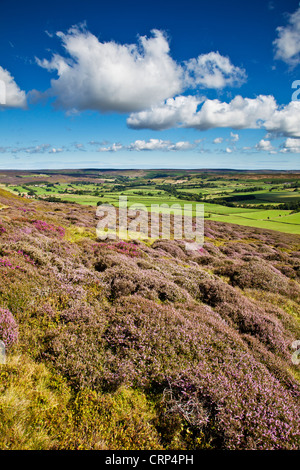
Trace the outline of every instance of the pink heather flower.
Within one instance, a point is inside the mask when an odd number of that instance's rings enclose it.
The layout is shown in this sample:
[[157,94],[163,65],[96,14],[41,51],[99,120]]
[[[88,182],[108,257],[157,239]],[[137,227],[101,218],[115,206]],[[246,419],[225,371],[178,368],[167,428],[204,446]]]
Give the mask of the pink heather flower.
[[6,347],[10,347],[12,345],[17,342],[18,336],[18,326],[12,314],[8,309],[0,308],[0,338],[4,343]]

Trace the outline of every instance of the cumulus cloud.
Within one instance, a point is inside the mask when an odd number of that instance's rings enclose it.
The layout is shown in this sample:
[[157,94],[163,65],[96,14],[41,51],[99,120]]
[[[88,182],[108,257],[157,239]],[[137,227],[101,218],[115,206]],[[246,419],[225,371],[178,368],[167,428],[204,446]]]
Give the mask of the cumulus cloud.
[[206,54],[202,54],[185,62],[185,65],[188,73],[187,78],[188,84],[192,86],[200,86],[206,88],[221,89],[227,86],[233,87],[236,86],[240,86],[245,82],[247,77],[245,70],[233,65],[228,57],[224,57],[218,52],[211,52]]
[[141,129],[146,128],[154,130],[162,130],[182,125],[189,120],[191,116],[195,115],[198,107],[202,101],[201,99],[194,96],[178,96],[174,98],[170,98],[164,103],[154,106],[147,110],[137,113],[133,113],[128,117],[127,122],[128,126],[135,129]]
[[[167,129],[173,127],[180,127],[193,128],[199,130],[206,130],[214,128],[250,129],[266,129],[270,134],[291,137],[300,137],[300,101],[292,101],[288,104],[284,106],[279,106],[273,96],[260,95],[252,99],[248,98],[244,98],[238,95],[228,103],[216,99],[212,100],[208,99],[204,101],[194,96],[178,96],[148,110],[131,114],[127,120],[128,126],[137,129]],[[238,134],[231,133],[232,142],[237,142],[239,138]],[[217,139],[214,143],[219,143]]]
[[245,81],[246,77],[245,71],[233,65],[228,57],[224,57],[217,52],[199,55],[198,58],[190,59],[180,64],[171,58],[168,39],[162,31],[155,29],[151,31],[152,37],[143,36],[138,38],[138,44],[118,44],[112,41],[108,42],[101,42],[91,33],[82,27],[73,27],[66,33],[59,32],[55,34],[61,39],[67,57],[55,53],[50,60],[36,58],[37,64],[51,72],[56,72],[59,78],[51,80],[51,88],[47,93],[56,97],[55,105],[72,113],[85,110],[96,110],[102,112],[137,112],[145,110],[179,94],[186,91],[188,87],[197,88],[209,88],[218,89],[227,86],[239,86]]
[[219,144],[223,142],[223,138],[222,137],[218,137],[214,139],[213,142],[215,144]]
[[293,14],[289,15],[289,19],[288,24],[284,27],[281,26],[277,28],[277,38],[273,42],[275,50],[275,58],[283,61],[292,66],[295,66],[300,63],[300,6]]
[[230,127],[235,129],[254,128],[259,128],[259,121],[269,119],[276,108],[275,99],[271,96],[260,95],[254,99],[244,98],[238,95],[228,103],[216,99],[214,100],[206,100],[201,107],[201,109],[189,117],[189,119],[185,122],[184,127],[191,127],[202,130],[218,127],[219,128],[225,128]]
[[181,92],[183,87],[182,68],[169,56],[169,45],[166,37],[161,31],[153,30],[151,38],[140,37],[138,43],[121,45],[114,42],[100,42],[92,33],[74,26],[65,34],[59,31],[57,35],[61,40],[68,57],[54,54],[50,61],[36,59],[38,64],[49,71],[57,71],[58,79],[51,80],[52,87],[51,92],[56,98],[56,105],[64,109],[109,111],[128,112],[141,110]]
[[300,139],[292,138],[287,138],[282,147],[283,147],[281,150],[282,153],[288,153],[286,152],[293,153],[300,153]]
[[179,141],[178,143],[172,144],[168,147],[169,150],[180,151],[186,150],[190,150],[195,148],[197,144],[196,143],[191,143],[187,141]]
[[21,90],[10,73],[10,72],[0,66],[0,107],[5,108],[26,108],[27,104],[25,91]]
[[162,150],[177,151],[190,150],[196,147],[196,143],[191,143],[187,141],[181,141],[174,143],[168,140],[154,139],[150,139],[149,141],[141,140],[136,140],[134,143],[130,144],[129,149],[138,151],[149,150]]
[[194,128],[200,130],[207,130],[213,128],[225,128],[230,127],[235,129],[256,128],[260,128],[260,122],[271,118],[277,106],[274,97],[269,96],[260,95],[254,99],[244,98],[240,96],[236,96],[232,101],[228,103],[217,100],[205,100],[199,110],[198,109],[201,103],[200,99],[193,96],[181,96],[167,100],[164,104],[154,107],[147,111],[132,114],[127,120],[128,126],[136,128],[165,129],[171,127],[177,126]]
[[171,144],[171,142],[158,139],[150,139],[150,140],[146,142],[145,140],[137,140],[129,146],[129,149],[132,150],[140,151],[147,150],[164,150],[168,148]]
[[270,141],[268,140],[261,139],[259,143],[256,145],[256,149],[266,151],[272,151],[273,149],[273,147]]
[[291,101],[288,105],[281,107],[277,107],[274,111],[265,122],[264,125],[265,129],[273,133],[291,137],[300,137],[300,101]]

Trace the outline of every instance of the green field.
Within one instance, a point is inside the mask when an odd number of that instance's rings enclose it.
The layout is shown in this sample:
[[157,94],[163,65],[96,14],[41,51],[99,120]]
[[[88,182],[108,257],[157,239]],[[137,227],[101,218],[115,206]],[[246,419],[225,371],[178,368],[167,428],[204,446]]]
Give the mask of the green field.
[[[192,212],[194,216],[196,204],[204,204],[205,212],[205,217],[211,220],[296,234],[300,233],[300,186],[298,174],[279,175],[254,173],[249,175],[242,172],[228,173],[224,172],[208,174],[184,171],[175,171],[121,172],[106,173],[104,179],[92,179],[90,171],[81,170],[80,175],[68,176],[63,175],[58,172],[50,175],[46,173],[38,176],[48,178],[43,181],[37,181],[36,176],[30,173],[21,175],[24,181],[17,184],[6,184],[1,180],[2,186],[16,194],[41,199],[57,198],[58,200],[77,203],[83,205],[97,206],[102,203],[108,203],[118,206],[120,196],[126,196],[130,207],[133,204],[142,204],[149,210],[152,205],[177,204],[183,209],[185,204],[193,205]],[[64,181],[54,181],[55,176],[64,177]],[[181,213],[177,209],[176,214]]]
[[226,215],[213,215],[209,220],[214,220],[220,222],[225,222],[240,225],[265,229],[278,231],[281,232],[295,234],[300,234],[300,222],[292,224],[291,222],[286,224],[281,222],[277,222],[272,220],[260,220],[243,217],[243,212],[239,216],[230,214]]

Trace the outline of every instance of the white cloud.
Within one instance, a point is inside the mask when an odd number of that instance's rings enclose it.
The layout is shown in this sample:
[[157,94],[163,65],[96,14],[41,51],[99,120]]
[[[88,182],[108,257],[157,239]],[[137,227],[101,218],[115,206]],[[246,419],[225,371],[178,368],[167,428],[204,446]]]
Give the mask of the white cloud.
[[283,145],[281,152],[286,153],[288,152],[293,153],[300,153],[300,139],[291,138],[287,138]]
[[154,106],[147,110],[132,114],[128,117],[127,122],[128,126],[132,128],[139,129],[146,128],[156,130],[162,130],[178,126],[186,122],[196,113],[198,105],[201,103],[201,99],[194,96],[178,96],[174,98],[170,98],[164,103]]
[[131,114],[127,120],[129,126],[135,128],[165,129],[177,126],[194,128],[200,130],[205,130],[213,128],[227,128],[240,129],[251,128],[253,129],[261,127],[261,122],[271,118],[277,106],[274,97],[269,96],[260,95],[254,99],[244,98],[240,96],[236,96],[232,101],[228,103],[217,100],[207,100],[203,102],[200,110],[197,110],[201,103],[200,99],[193,96],[181,96],[171,99],[160,105],[151,108],[150,110]]
[[13,150],[20,152],[25,152],[31,154],[44,153],[49,150],[50,146],[50,144],[42,144],[40,145],[33,146],[29,147],[25,147],[16,149]]
[[100,152],[116,152],[123,149],[123,145],[118,143],[114,143],[110,146],[106,147],[101,147],[97,150]]
[[10,72],[0,66],[0,106],[4,108],[26,108],[27,104],[25,91],[21,90],[10,73]]
[[276,108],[276,104],[275,99],[271,96],[267,96],[261,95],[254,99],[244,98],[238,95],[233,100],[228,103],[217,100],[206,100],[199,111],[190,116],[183,126],[187,127],[191,127],[202,130],[218,127],[219,128],[225,128],[230,127],[234,129],[255,128],[259,128],[260,126],[259,121],[265,120],[269,118]]
[[141,140],[136,140],[135,142],[131,143],[128,149],[137,151],[152,150],[158,150],[179,151],[190,150],[196,147],[196,143],[191,143],[187,141],[181,141],[174,143],[168,140],[154,139],[150,139],[149,141]]
[[14,147],[8,146],[4,147],[0,147],[0,152],[3,153],[18,154],[16,153],[36,154],[42,154],[48,152],[49,152],[50,146],[51,148],[50,144],[40,144],[35,146],[21,147]]
[[258,150],[269,151],[269,152],[274,150],[272,144],[271,146],[271,142],[268,140],[261,139],[259,143],[256,146],[256,147]]
[[165,141],[158,139],[151,139],[147,142],[144,140],[137,140],[129,146],[129,149],[132,150],[140,151],[147,150],[165,150],[172,143],[169,141]]
[[300,63],[300,6],[293,14],[289,15],[288,25],[284,27],[278,27],[277,30],[278,37],[272,42],[275,48],[275,58],[283,61],[292,66],[294,66]]
[[75,143],[74,146],[75,144],[75,148],[81,151],[85,151],[84,145],[81,143]]
[[292,137],[300,137],[300,101],[291,101],[288,105],[281,107],[277,107],[264,124],[265,129],[270,132]]
[[232,149],[228,147],[227,149],[226,147],[226,153],[232,153]]
[[180,151],[191,150],[198,146],[196,142],[192,143],[188,141],[179,141],[174,143],[169,140],[156,139],[152,138],[147,141],[143,140],[137,140],[126,146],[119,143],[113,143],[112,145],[104,147],[100,147],[97,151],[104,152],[116,152],[120,150],[135,151],[153,151],[157,150],[170,151]]
[[158,30],[152,30],[152,37],[139,37],[137,44],[126,44],[122,45],[112,41],[108,42],[101,42],[92,34],[81,27],[73,27],[65,34],[61,32],[55,33],[61,40],[66,53],[66,57],[55,53],[50,60],[36,58],[37,64],[51,72],[56,72],[59,78],[51,80],[51,88],[47,93],[56,97],[55,105],[71,114],[85,110],[96,110],[102,112],[137,112],[146,110],[163,102],[187,90],[188,87],[197,88],[223,88],[227,86],[239,86],[246,78],[245,72],[231,63],[229,58],[221,56],[218,51],[200,55],[196,59],[192,59],[180,64],[171,58],[169,44],[165,34]]
[[[179,96],[175,98],[169,99],[165,102],[148,110],[131,114],[127,120],[128,126],[137,129],[153,129],[157,130],[166,129],[173,127],[180,127],[193,128],[199,130],[206,130],[214,128],[253,129],[265,129],[272,135],[281,135],[289,137],[300,137],[300,101],[292,101],[288,104],[284,106],[279,106],[276,102],[273,96],[260,95],[252,99],[248,98],[244,98],[238,95],[228,103],[217,100],[218,99],[201,101],[201,99],[194,96]],[[231,133],[232,142],[237,142],[239,138],[238,134]]]
[[195,148],[196,147],[196,143],[193,144],[187,141],[180,141],[176,143],[169,146],[168,149],[171,150],[177,151],[190,150]]
[[193,58],[185,62],[185,65],[188,73],[187,80],[188,85],[199,86],[206,88],[221,89],[227,86],[241,86],[246,80],[246,75],[245,70],[242,69],[233,65],[228,57],[224,57],[218,52],[212,52],[200,55],[196,58]]
[[183,72],[181,68],[169,55],[169,44],[164,34],[156,29],[152,31],[152,38],[140,37],[137,45],[133,44],[120,45],[114,42],[101,42],[90,32],[74,27],[69,30],[67,34],[57,33],[62,41],[65,51],[71,57],[65,58],[55,53],[50,61],[37,59],[38,64],[50,71],[56,71],[59,77],[57,80],[51,80],[52,89],[51,93],[56,96],[56,106],[69,110],[75,109],[79,111],[89,109],[101,111],[131,112],[141,110],[181,92],[183,87]]
[[219,138],[215,138],[213,141],[214,144],[219,144],[223,142],[223,138],[221,137],[217,137]]
[[52,154],[63,152],[63,149],[61,148],[51,148],[48,153],[54,153]]
[[230,134],[232,142],[236,142],[239,141],[239,136],[238,134],[234,134],[232,131]]

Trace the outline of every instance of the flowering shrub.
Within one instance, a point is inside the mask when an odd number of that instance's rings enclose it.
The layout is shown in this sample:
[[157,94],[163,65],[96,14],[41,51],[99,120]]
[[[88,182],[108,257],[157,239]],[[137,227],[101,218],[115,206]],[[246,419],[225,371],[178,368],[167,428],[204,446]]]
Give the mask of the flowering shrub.
[[0,267],[5,267],[13,270],[18,269],[22,270],[22,268],[18,265],[14,266],[12,262],[9,259],[5,258],[0,258]]
[[259,338],[262,343],[266,345],[272,350],[279,352],[288,356],[287,348],[287,344],[290,338],[287,332],[285,335],[283,327],[280,321],[267,313],[249,300],[238,294],[234,288],[217,279],[212,278],[208,278],[200,282],[200,298],[206,303],[212,306],[227,322],[235,327],[243,334],[249,334]]
[[[205,244],[201,251],[189,253],[181,242],[160,239],[154,243],[111,241],[96,243],[95,224],[95,208],[38,201],[30,203],[39,213],[47,214],[47,221],[32,220],[23,200],[0,198],[0,202],[6,206],[5,232],[0,242],[0,302],[6,307],[0,309],[0,338],[13,344],[18,335],[16,351],[24,363],[0,369],[0,408],[4,410],[0,428],[0,447],[72,449],[296,449],[300,447],[299,424],[299,407],[300,391],[297,368],[291,362],[291,343],[300,335],[299,278],[300,270],[299,237],[208,221],[205,228]],[[10,312],[18,312],[18,328]],[[63,227],[67,227],[67,236],[63,238]],[[9,412],[12,402],[15,415]]]
[[188,293],[172,282],[168,280],[161,274],[155,270],[142,270],[137,267],[133,267],[129,270],[123,267],[115,266],[106,270],[103,277],[103,281],[109,285],[110,293],[110,298],[113,300],[122,296],[138,294],[153,299],[164,301],[184,301],[189,297]]
[[25,253],[21,250],[18,250],[17,253],[18,254],[22,256],[23,256],[23,257],[27,263],[31,264],[35,264],[35,261],[34,260],[30,258],[30,256]]
[[31,212],[36,213],[36,210],[32,208],[21,208],[20,210],[25,213]]
[[289,294],[293,296],[299,296],[300,292],[299,286],[294,284],[290,284],[288,278],[282,274],[279,270],[268,264],[262,260],[250,261],[240,266],[233,267],[230,274],[230,281],[233,286],[238,286],[242,288],[255,288],[275,292],[280,292],[284,294]]
[[32,222],[36,229],[41,232],[45,232],[48,234],[56,234],[60,236],[62,239],[65,235],[65,230],[63,227],[50,224],[42,220],[35,220]]
[[158,248],[164,251],[168,254],[175,258],[181,259],[185,259],[187,257],[186,256],[183,250],[179,245],[178,242],[174,242],[166,240],[159,240],[155,242],[154,242],[152,246],[154,249],[158,249]]
[[[212,439],[216,447],[233,448],[296,448],[300,441],[300,429],[297,404],[281,384],[253,356],[238,338],[237,334],[223,322],[207,310],[191,306],[187,310],[158,305],[140,298],[121,300],[107,328],[105,336],[113,356],[106,364],[111,370],[111,374],[106,374],[106,379],[116,384],[122,383],[135,384],[140,387],[151,387],[152,391],[170,389],[174,392],[170,398],[174,413],[174,399],[178,398],[178,405],[187,412],[196,436],[204,432],[207,442]],[[203,420],[199,422],[199,413],[203,415]],[[289,436],[288,443],[284,436],[286,432]]]
[[[221,369],[217,375],[211,367],[202,362],[193,370],[189,368],[180,374],[168,379],[175,396],[194,397],[194,402],[201,404],[204,409],[205,413],[201,428],[204,435],[208,438],[219,448],[224,448],[232,450],[243,449],[257,450],[276,449],[298,449],[300,441],[299,412],[296,401],[291,400],[287,392],[278,382],[251,360],[246,353],[240,355],[241,360],[240,364],[234,367],[227,356],[224,361],[225,368]],[[247,363],[247,370],[244,368]],[[208,431],[209,427],[213,432]]]
[[113,243],[98,243],[93,245],[94,251],[99,253],[99,249],[104,248],[108,250],[111,250],[115,252],[124,254],[131,257],[137,257],[142,256],[143,253],[138,248],[136,244],[130,242],[120,241],[119,242]]
[[0,338],[4,343],[6,347],[9,347],[13,345],[17,341],[18,337],[18,327],[16,322],[12,314],[8,309],[0,308]]

